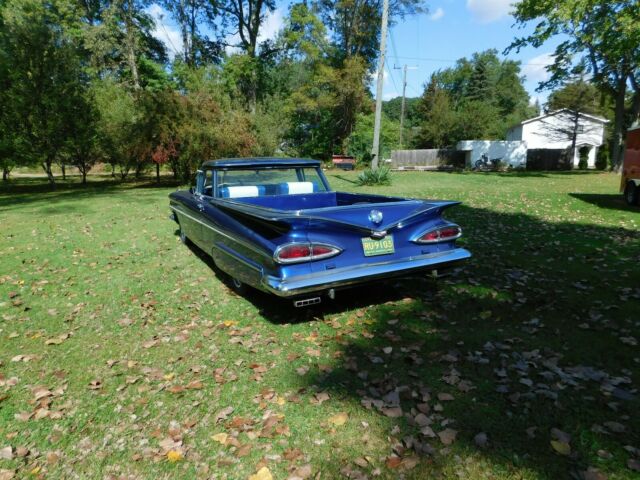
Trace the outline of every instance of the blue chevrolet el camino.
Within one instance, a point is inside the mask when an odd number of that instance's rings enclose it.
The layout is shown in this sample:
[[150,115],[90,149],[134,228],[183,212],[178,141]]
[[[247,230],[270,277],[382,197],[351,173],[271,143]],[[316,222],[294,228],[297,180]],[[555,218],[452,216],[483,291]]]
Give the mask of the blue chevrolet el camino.
[[219,268],[231,277],[233,287],[240,291],[247,285],[294,301],[296,307],[320,303],[322,296],[334,297],[337,290],[368,282],[424,274],[436,276],[469,258],[471,253],[455,245],[462,232],[461,227],[442,218],[442,211],[460,202],[423,200],[332,191],[317,160],[281,158],[214,159],[203,164],[196,177],[196,187],[170,194],[171,217],[179,224],[181,240],[192,242],[212,257]]

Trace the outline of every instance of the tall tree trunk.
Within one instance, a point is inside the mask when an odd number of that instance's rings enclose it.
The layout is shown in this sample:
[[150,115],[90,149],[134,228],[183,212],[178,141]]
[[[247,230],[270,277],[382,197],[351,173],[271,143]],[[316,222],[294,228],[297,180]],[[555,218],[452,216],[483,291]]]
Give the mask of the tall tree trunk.
[[158,163],[156,163],[156,181],[159,185],[160,181],[160,164]]
[[128,0],[127,5],[127,11],[125,17],[125,39],[127,54],[127,62],[131,71],[132,78],[134,89],[139,90],[140,88],[140,82],[136,59],[136,32],[134,31],[133,12],[133,0]]
[[66,180],[66,165],[63,163],[60,164],[62,174],[62,178],[65,182]]
[[622,146],[624,122],[627,79],[625,77],[618,81],[615,103],[615,112],[614,127],[611,142],[611,154],[612,170],[619,172],[622,165]]
[[42,163],[42,167],[46,174],[49,182],[54,188],[55,186],[55,179],[52,173],[51,168],[52,163],[51,160],[46,160],[46,161]]
[[82,184],[85,185],[86,185],[87,181],[87,172],[88,170],[86,165],[84,164],[80,164],[82,165],[78,165],[78,167],[82,175]]
[[10,171],[8,167],[7,166],[3,166],[2,171],[3,169],[2,177],[4,182],[8,181]]

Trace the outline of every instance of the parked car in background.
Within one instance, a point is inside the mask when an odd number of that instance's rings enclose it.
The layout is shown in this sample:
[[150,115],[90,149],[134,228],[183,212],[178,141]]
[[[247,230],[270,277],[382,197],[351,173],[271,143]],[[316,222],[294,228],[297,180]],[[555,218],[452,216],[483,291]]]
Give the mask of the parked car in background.
[[621,185],[620,189],[624,194],[625,201],[630,205],[640,205],[640,125],[627,131],[626,144],[622,174]]
[[240,291],[247,285],[281,297],[291,298],[297,307],[319,303],[324,295],[333,299],[337,290],[368,282],[418,274],[438,276],[469,258],[471,253],[455,244],[463,232],[459,226],[443,218],[443,212],[460,202],[410,199],[367,194],[332,192],[318,160],[262,158],[208,160],[198,172],[195,186],[188,191],[177,191],[170,195],[171,218],[178,223],[182,241],[190,240],[213,258],[217,266],[231,277],[233,286]]

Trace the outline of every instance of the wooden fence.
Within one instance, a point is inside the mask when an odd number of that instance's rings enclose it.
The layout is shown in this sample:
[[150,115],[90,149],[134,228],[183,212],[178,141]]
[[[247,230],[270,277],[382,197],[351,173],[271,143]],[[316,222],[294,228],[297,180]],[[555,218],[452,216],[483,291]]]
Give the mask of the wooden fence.
[[423,150],[396,150],[392,151],[391,160],[391,168],[395,170],[444,170],[456,168],[464,168],[465,164],[466,152],[449,149],[427,149]]

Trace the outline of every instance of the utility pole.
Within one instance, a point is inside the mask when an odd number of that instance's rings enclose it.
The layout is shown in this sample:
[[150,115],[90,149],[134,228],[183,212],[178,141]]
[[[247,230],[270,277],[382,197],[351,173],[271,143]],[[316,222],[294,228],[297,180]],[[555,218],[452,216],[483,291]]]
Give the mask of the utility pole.
[[[418,67],[409,67],[405,64],[403,68],[403,76],[402,99],[401,106],[400,129],[399,148],[402,149],[403,145],[404,126],[405,108],[406,91],[407,81],[407,69],[415,69]],[[399,69],[401,68],[394,65],[394,69]]]
[[376,102],[374,132],[373,145],[371,153],[372,155],[372,161],[371,166],[372,170],[377,170],[379,161],[380,139],[382,104],[383,81],[384,79],[385,60],[388,20],[389,0],[383,0],[383,9],[381,29],[380,54],[378,69],[376,97]]

